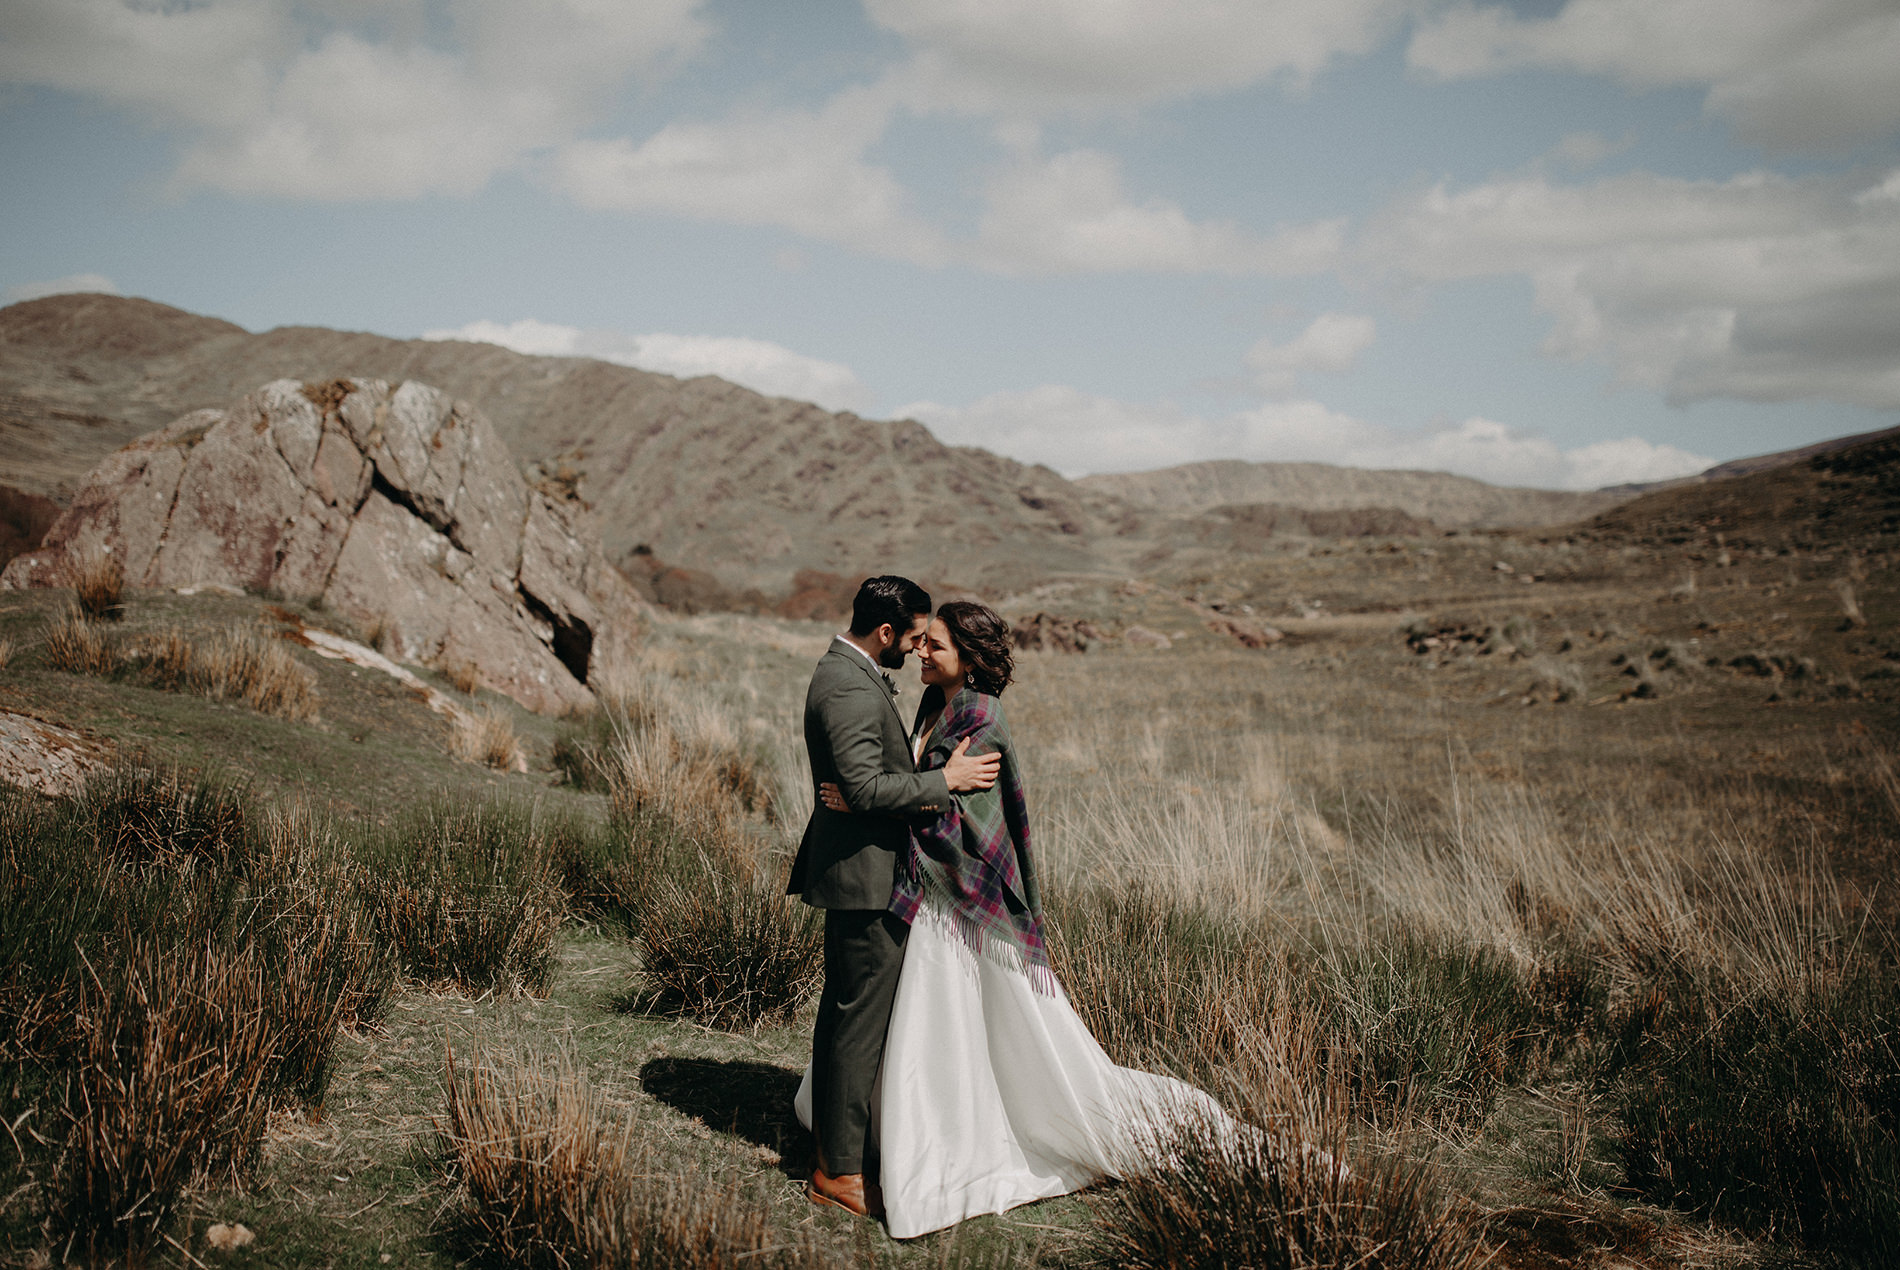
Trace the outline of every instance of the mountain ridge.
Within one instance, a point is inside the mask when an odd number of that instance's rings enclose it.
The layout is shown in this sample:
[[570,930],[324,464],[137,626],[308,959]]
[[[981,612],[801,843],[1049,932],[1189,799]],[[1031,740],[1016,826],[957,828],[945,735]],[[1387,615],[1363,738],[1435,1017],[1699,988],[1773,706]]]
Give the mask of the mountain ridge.
[[709,375],[685,379],[586,358],[534,356],[476,342],[411,340],[311,326],[286,326],[255,334],[229,322],[137,298],[83,294],[49,297],[0,308],[0,483],[64,499],[94,462],[195,408],[223,408],[270,380],[357,378],[428,382],[482,410],[515,456],[536,475],[578,490],[595,508],[608,558],[625,565],[641,547],[669,564],[707,572],[726,586],[782,592],[802,569],[847,575],[892,569],[969,585],[1016,587],[1059,573],[1127,573],[1188,553],[1259,550],[1272,536],[1419,532],[1423,528],[1541,527],[1587,520],[1642,491],[1635,489],[1581,493],[1501,487],[1455,475],[1221,460],[1153,472],[1066,479],[1051,469],[941,440],[914,420],[880,421],[760,394]]
[[1448,473],[1400,469],[1360,469],[1313,462],[1251,462],[1243,460],[1208,460],[1145,472],[1092,475],[1076,480],[1082,487],[1117,497],[1139,508],[1195,512],[1231,505],[1273,504],[1323,512],[1387,506],[1447,528],[1486,528],[1546,525],[1587,518],[1630,496],[1606,491],[1573,492],[1502,486]]

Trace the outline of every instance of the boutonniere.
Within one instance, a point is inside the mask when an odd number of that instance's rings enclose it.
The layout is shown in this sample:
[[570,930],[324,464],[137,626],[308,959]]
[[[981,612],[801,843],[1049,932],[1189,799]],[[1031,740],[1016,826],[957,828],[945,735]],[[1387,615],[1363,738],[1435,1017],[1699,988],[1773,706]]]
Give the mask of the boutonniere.
[[897,695],[898,689],[891,675],[886,671],[880,670],[879,673],[885,685],[893,696]]

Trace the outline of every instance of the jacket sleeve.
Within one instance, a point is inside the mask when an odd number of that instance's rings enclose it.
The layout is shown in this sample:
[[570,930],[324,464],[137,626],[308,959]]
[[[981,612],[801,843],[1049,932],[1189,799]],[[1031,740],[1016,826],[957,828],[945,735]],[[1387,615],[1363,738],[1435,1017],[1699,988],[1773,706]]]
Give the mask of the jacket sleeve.
[[897,815],[920,812],[930,804],[945,804],[950,796],[942,770],[926,772],[886,771],[882,732],[882,713],[891,708],[867,678],[861,686],[852,685],[826,695],[817,707],[845,799],[853,813]]

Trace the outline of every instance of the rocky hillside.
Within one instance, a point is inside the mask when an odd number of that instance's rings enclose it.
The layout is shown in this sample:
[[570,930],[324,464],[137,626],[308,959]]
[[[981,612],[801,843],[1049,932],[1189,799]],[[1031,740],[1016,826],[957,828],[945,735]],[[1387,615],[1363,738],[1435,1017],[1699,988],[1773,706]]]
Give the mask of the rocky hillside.
[[1730,479],[1682,484],[1645,494],[1594,518],[1584,530],[1588,538],[1653,546],[1687,544],[1708,548],[1711,552],[1753,550],[1771,554],[1845,549],[1886,549],[1900,529],[1900,429],[1847,439],[1853,444],[1813,446],[1794,461],[1744,473]]
[[1321,512],[1383,507],[1447,528],[1542,526],[1583,519],[1629,497],[1628,493],[1556,491],[1495,486],[1473,479],[1440,472],[1364,470],[1317,463],[1258,463],[1220,459],[1146,472],[1089,476],[1077,482],[1082,488],[1119,499],[1141,509],[1203,511],[1224,505],[1271,504]]
[[417,380],[394,386],[375,380],[282,381],[268,383],[224,410],[195,411],[110,453],[87,477],[40,547],[8,562],[0,587],[66,586],[75,569],[110,565],[133,587],[261,593],[318,605],[353,622],[395,657],[455,672],[544,713],[590,706],[589,677],[628,658],[643,609],[627,580],[603,556],[589,516],[557,488],[530,486],[485,418]]
[[[229,323],[134,298],[67,294],[0,308],[0,485],[69,502],[85,472],[120,446],[193,410],[225,408],[259,384],[283,377],[313,383],[341,377],[429,383],[483,413],[535,483],[575,490],[596,509],[607,557],[637,577],[661,575],[725,595],[759,592],[775,600],[799,589],[798,577],[899,570],[939,582],[989,589],[1015,588],[1056,574],[1141,571],[1220,554],[1257,552],[1275,538],[1421,534],[1447,528],[1566,525],[1610,510],[1642,490],[1577,493],[1497,487],[1452,474],[1226,461],[1076,481],[975,448],[947,446],[914,421],[878,422],[758,394],[712,377],[685,380],[588,359],[525,356],[487,344],[409,340],[299,326],[254,334]],[[1795,452],[1715,468],[1708,477],[1801,466],[1813,456]],[[1675,486],[1720,490],[1722,478]]]
[[259,334],[144,300],[72,294],[0,309],[0,451],[8,456],[0,483],[69,498],[83,473],[116,447],[193,409],[224,407],[259,383],[285,377],[316,382],[340,376],[426,382],[480,408],[515,455],[554,479],[572,479],[597,510],[609,557],[622,562],[642,543],[668,563],[715,571],[729,584],[782,591],[801,567],[848,573],[896,567],[923,576],[1005,584],[1054,572],[1102,568],[1105,556],[1093,545],[1112,517],[1060,476],[976,449],[945,446],[919,424],[874,422],[748,391],[712,377],[682,380],[588,359],[531,357],[483,344],[402,340],[316,328],[282,328]]

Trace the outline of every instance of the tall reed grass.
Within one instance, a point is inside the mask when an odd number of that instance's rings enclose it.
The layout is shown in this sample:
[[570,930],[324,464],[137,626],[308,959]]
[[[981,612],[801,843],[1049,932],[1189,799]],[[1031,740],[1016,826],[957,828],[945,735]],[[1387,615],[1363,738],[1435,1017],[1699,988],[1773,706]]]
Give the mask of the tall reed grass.
[[318,702],[315,675],[301,664],[282,641],[270,639],[244,627],[228,626],[196,642],[178,627],[169,628],[144,641],[134,652],[142,679],[154,686],[220,700],[239,701],[264,714],[304,722],[317,716]]
[[649,1267],[653,1270],[740,1270],[744,1267],[814,1270],[839,1265],[802,1229],[787,1230],[772,1217],[764,1201],[730,1180],[705,1178],[653,1158],[654,1145],[628,1113],[610,1110],[570,1061],[559,1055],[506,1055],[475,1050],[460,1062],[452,1049],[445,1075],[447,1114],[441,1130],[441,1144],[467,1199],[460,1212],[465,1238],[478,1253],[510,1266],[577,1268]]
[[406,974],[424,982],[454,986],[464,991],[538,995],[545,991],[555,967],[555,938],[567,909],[548,832],[527,805],[500,800],[470,804],[435,803],[395,819],[391,825],[366,835],[356,848],[368,876],[365,900],[379,934],[394,950]]
[[243,1174],[255,1153],[271,1108],[320,1109],[340,1028],[375,1017],[390,986],[393,962],[367,935],[367,919],[354,899],[352,869],[314,818],[258,807],[239,786],[173,771],[123,773],[95,782],[78,798],[56,802],[0,790],[0,947],[7,968],[0,984],[0,1051],[13,1075],[2,1096],[9,1122],[36,1109],[62,1127],[42,1171],[44,1220],[59,1239],[96,1257],[141,1262],[155,1245],[190,1186]]
[[703,877],[689,881],[670,879],[662,883],[648,904],[635,941],[641,956],[641,985],[629,1004],[647,1012],[686,1014],[719,1029],[753,1028],[788,1017],[817,989],[821,967],[822,925],[816,911],[786,895],[783,886],[763,878],[738,878],[709,869]]
[[67,579],[74,592],[74,601],[85,618],[96,621],[117,621],[123,614],[124,572],[118,558],[106,552],[90,552],[76,555],[69,559],[66,568]]
[[43,642],[47,662],[58,670],[104,678],[128,677],[158,689],[192,693],[214,700],[240,702],[263,713],[301,723],[317,717],[320,702],[315,677],[284,644],[241,626],[229,626],[197,640],[175,625],[132,641],[85,618],[78,609],[69,609],[49,622]]

